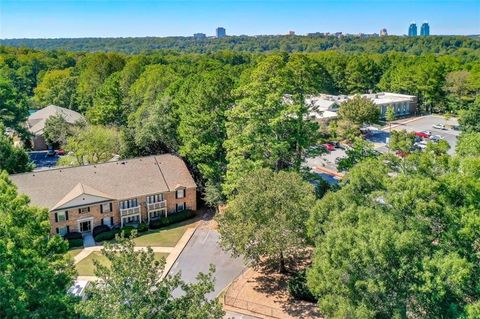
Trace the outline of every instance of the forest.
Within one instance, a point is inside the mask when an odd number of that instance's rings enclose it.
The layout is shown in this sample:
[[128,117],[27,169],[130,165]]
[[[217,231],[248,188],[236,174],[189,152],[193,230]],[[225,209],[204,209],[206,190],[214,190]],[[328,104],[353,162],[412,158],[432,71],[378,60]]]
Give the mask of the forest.
[[[81,52],[0,46],[0,119],[2,131],[13,130],[27,142],[29,137],[24,122],[30,111],[54,104],[85,114],[86,122],[69,127],[61,117],[53,117],[47,121],[44,132],[48,142],[66,151],[58,165],[81,165],[109,161],[114,154],[124,158],[170,152],[183,157],[194,175],[203,201],[210,207],[227,204],[224,213],[217,216],[222,247],[235,255],[245,256],[254,267],[265,263],[289,278],[294,297],[315,300],[325,318],[478,318],[480,314],[479,220],[480,202],[480,59],[478,41],[468,38],[430,37],[416,39],[392,38],[392,49],[378,47],[391,40],[341,40],[341,48],[316,52],[288,52],[293,51],[318,51],[266,47],[261,50],[228,50],[230,38],[218,42],[220,46],[208,53],[197,53],[198,48],[186,45],[184,52],[157,50],[133,46],[123,52],[89,52],[88,41],[76,44]],[[23,289],[25,277],[9,276],[0,285],[0,293],[8,290],[8,298],[0,301],[0,316],[33,312],[39,317],[75,317],[71,304],[60,291],[66,287],[73,276],[63,256],[66,248],[58,236],[42,241],[48,234],[47,212],[28,205],[28,199],[18,196],[6,173],[0,174],[0,214],[7,215],[0,222],[0,257],[2,274],[33,261],[22,247],[34,243],[35,256],[43,268],[30,267],[31,275],[43,279],[34,289]],[[423,152],[415,151],[403,159],[388,153],[380,155],[365,141],[359,127],[366,123],[378,123],[378,111],[371,101],[357,96],[341,107],[338,120],[325,128],[307,117],[306,96],[319,93],[352,94],[380,91],[410,94],[418,97],[420,113],[435,113],[458,117],[462,129],[455,155],[449,155],[447,142],[429,143]],[[345,179],[337,186],[329,186],[315,178],[302,165],[305,158],[322,152],[318,145],[333,138],[347,140],[352,145],[345,168]],[[24,148],[14,146],[10,138],[3,134],[0,140],[0,169],[13,174],[33,169]],[[221,318],[223,314],[216,302],[198,312],[195,304],[179,300],[166,318]],[[99,291],[91,302],[78,306],[87,319],[105,307]],[[188,288],[200,305],[211,284],[211,273],[197,284]],[[308,267],[300,272],[293,261],[307,250],[312,253]],[[136,264],[149,267],[127,241],[124,251]],[[407,132],[391,134],[399,149],[413,141]],[[158,303],[145,302],[138,311],[158,311]],[[118,290],[109,289],[109,300],[117,300]],[[169,290],[151,300],[159,301],[168,297]],[[56,306],[48,309],[39,306],[42,300]],[[34,222],[26,223],[29,215],[21,212],[38,215]],[[180,286],[178,277],[172,287]],[[103,319],[112,315],[103,311]],[[7,241],[13,237],[17,246]]]
[[51,39],[0,39],[0,45],[20,47],[27,47],[41,49],[61,49],[69,51],[142,53],[157,50],[169,50],[187,53],[211,53],[226,50],[232,50],[238,52],[271,52],[275,51],[296,52],[316,52],[330,50],[357,53],[376,53],[401,52],[413,55],[421,55],[430,53],[437,54],[453,54],[461,56],[474,52],[480,48],[480,37],[454,36],[442,36],[416,37],[395,36],[363,38],[358,36],[349,35],[338,38],[334,36],[311,35],[305,36],[297,35],[293,36],[287,35],[261,35],[257,36],[231,36],[224,38],[212,38],[196,39],[192,37],[148,37],[126,38],[79,38],[71,39],[67,38]]

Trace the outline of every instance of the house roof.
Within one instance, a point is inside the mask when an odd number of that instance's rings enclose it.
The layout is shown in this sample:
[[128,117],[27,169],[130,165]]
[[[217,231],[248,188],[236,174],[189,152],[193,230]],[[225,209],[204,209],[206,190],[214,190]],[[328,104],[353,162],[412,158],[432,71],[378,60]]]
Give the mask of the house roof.
[[137,158],[99,164],[65,168],[60,168],[20,174],[10,175],[11,180],[17,185],[19,193],[29,196],[32,204],[52,210],[59,207],[72,200],[79,194],[87,194],[99,197],[119,200],[132,198],[140,196],[165,192],[174,190],[178,184],[188,188],[197,187],[183,160],[176,156],[169,154]]
[[67,123],[73,124],[80,120],[84,120],[84,117],[79,113],[72,110],[53,105],[48,105],[48,106],[32,114],[27,118],[27,122],[28,128],[30,132],[36,135],[42,134],[44,129],[46,120],[52,116],[59,114],[64,118]]

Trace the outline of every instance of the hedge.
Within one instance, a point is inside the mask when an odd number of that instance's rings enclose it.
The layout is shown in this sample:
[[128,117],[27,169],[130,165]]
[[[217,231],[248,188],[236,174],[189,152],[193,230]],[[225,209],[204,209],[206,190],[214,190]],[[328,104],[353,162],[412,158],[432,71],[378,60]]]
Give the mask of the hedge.
[[70,239],[69,241],[68,239],[69,248],[79,247],[83,246],[83,239]]
[[306,274],[304,270],[293,275],[288,281],[288,290],[290,294],[294,299],[299,300],[303,300],[311,302],[317,302],[317,300],[311,292],[308,287],[306,281]]
[[63,237],[63,238],[68,240],[75,239],[83,239],[82,234],[79,232],[70,232],[66,234]]
[[162,217],[156,220],[150,221],[149,227],[152,229],[156,229],[172,224],[180,222],[186,220],[195,216],[194,212],[190,210],[185,210],[180,212],[171,214],[165,217]]
[[115,238],[115,235],[119,232],[118,228],[117,230],[112,230],[104,232],[103,232],[99,234],[95,237],[94,238],[96,242],[101,242],[107,240],[111,240]]
[[148,224],[144,223],[142,223],[138,226],[137,230],[139,233],[148,231]]
[[107,225],[100,225],[95,227],[94,227],[92,232],[92,236],[95,238],[98,234],[109,231],[112,229]]

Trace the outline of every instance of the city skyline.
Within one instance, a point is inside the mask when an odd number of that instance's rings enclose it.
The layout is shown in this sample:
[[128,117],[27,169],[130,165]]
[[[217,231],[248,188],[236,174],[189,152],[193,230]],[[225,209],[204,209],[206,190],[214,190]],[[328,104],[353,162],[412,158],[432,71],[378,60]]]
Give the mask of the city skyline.
[[163,36],[191,36],[195,33],[204,33],[208,36],[215,36],[215,29],[220,26],[224,27],[229,35],[287,34],[291,29],[299,35],[318,32],[340,32],[351,34],[363,33],[367,34],[378,33],[380,29],[386,28],[389,35],[406,35],[410,21],[422,22],[427,21],[433,28],[434,35],[468,35],[480,33],[480,2],[473,0],[449,1],[411,1],[401,0],[385,2],[372,0],[346,1],[295,1],[287,0],[245,1],[200,0],[178,1],[146,0],[134,2],[122,0],[93,0],[85,1],[71,0],[67,1],[55,0],[42,1],[28,0],[2,0],[0,7],[0,38],[122,37]]

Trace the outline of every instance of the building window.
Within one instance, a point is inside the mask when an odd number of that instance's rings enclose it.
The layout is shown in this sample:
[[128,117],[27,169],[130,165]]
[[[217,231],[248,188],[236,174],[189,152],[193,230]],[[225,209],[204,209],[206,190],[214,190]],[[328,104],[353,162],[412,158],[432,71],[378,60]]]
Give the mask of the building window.
[[101,204],[101,212],[104,213],[108,213],[112,211],[111,207],[111,203],[103,203],[105,204]]
[[57,212],[57,221],[64,221],[68,220],[68,211],[59,211],[61,212]]
[[176,206],[176,211],[179,212],[185,210],[186,206],[185,203],[177,203]]
[[165,215],[165,211],[152,211],[154,212],[150,212],[150,219],[155,219],[160,218],[160,217]]
[[123,201],[120,202],[120,207],[121,209],[125,209],[129,208],[138,207],[138,202],[136,198],[135,199],[131,199]]
[[184,198],[185,196],[185,189],[180,189],[176,191],[176,198]]
[[79,211],[80,215],[81,214],[90,212],[90,207],[82,207],[84,208],[80,208]]
[[58,230],[58,234],[62,236],[66,235],[68,233],[68,229],[66,225],[65,227],[61,227],[57,228]]
[[107,218],[103,218],[103,225],[108,225],[106,226],[112,227],[112,218],[110,217],[105,217]]
[[164,198],[163,194],[157,194],[153,195],[147,196],[147,203],[151,204],[154,203],[160,202],[164,200]]

